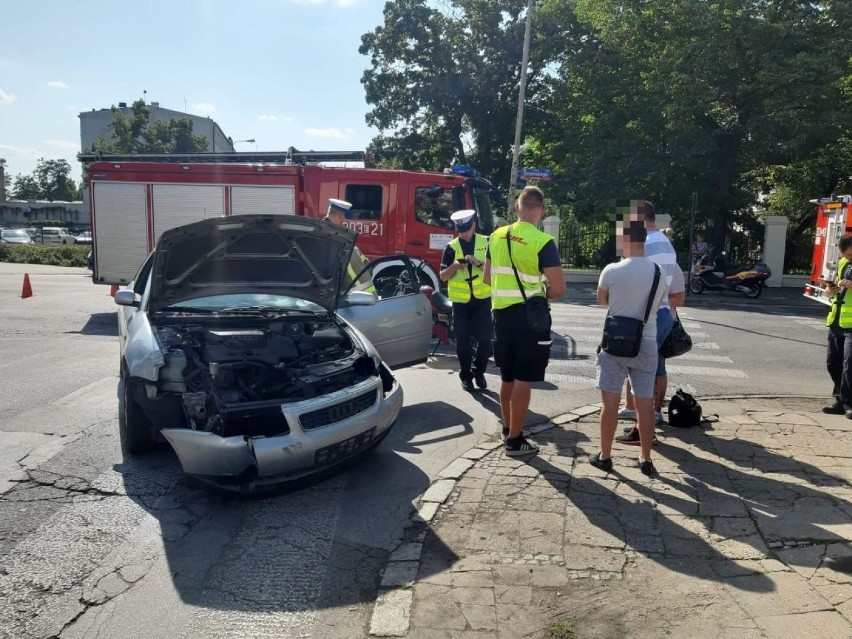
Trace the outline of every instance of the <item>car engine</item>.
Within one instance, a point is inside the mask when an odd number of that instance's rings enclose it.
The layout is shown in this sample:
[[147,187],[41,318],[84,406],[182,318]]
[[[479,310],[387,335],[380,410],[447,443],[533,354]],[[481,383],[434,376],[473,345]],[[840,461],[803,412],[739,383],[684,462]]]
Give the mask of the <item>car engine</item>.
[[248,435],[265,434],[262,427],[232,427],[238,420],[229,418],[241,409],[247,418],[250,412],[264,409],[262,403],[286,403],[312,398],[346,388],[379,374],[376,361],[365,352],[341,324],[333,320],[278,320],[266,322],[233,320],[194,325],[164,325],[156,327],[165,362],[159,373],[158,388],[161,396],[180,394],[184,413],[191,428],[226,435],[239,433]]

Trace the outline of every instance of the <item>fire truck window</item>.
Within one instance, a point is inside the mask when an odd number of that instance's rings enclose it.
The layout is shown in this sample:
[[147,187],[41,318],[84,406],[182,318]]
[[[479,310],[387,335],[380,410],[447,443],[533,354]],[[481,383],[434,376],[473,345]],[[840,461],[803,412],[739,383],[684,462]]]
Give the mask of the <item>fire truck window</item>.
[[415,191],[415,215],[418,221],[445,229],[455,229],[450,217],[454,211],[452,190],[433,187],[417,187]]
[[347,219],[379,220],[382,216],[382,187],[379,185],[369,185],[353,184],[346,186],[345,193],[345,199],[353,205],[346,215]]

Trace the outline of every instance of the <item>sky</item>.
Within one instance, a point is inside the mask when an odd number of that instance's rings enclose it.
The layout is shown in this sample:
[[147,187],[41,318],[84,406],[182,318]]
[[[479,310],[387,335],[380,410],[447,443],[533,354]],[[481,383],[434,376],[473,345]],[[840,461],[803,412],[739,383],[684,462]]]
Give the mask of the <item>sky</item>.
[[3,3],[3,40],[0,50],[0,157],[6,158],[10,175],[32,172],[39,158],[65,158],[74,166],[73,177],[79,178],[81,168],[75,157],[80,148],[79,113],[141,98],[160,103],[160,107],[212,117],[233,140],[256,139],[256,144],[236,143],[237,151],[281,151],[293,146],[300,150],[364,150],[378,131],[365,125],[367,106],[360,80],[370,61],[358,53],[361,36],[382,24],[383,0],[138,0],[117,4],[91,0],[37,0]]

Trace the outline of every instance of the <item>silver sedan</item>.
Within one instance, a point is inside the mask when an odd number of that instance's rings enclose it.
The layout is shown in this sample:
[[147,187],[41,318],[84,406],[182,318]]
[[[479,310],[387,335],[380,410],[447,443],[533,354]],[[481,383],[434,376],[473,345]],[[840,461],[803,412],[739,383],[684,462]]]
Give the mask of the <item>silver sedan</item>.
[[[375,447],[389,431],[403,404],[403,392],[391,369],[425,360],[430,349],[431,315],[428,299],[412,286],[380,286],[364,291],[342,289],[356,235],[319,219],[254,215],[209,219],[166,231],[128,289],[118,291],[122,391],[119,426],[123,450],[128,454],[144,453],[164,439],[172,445],[186,473],[226,488],[244,492],[308,475]],[[401,283],[418,281],[411,262],[405,255],[382,258],[402,267]]]

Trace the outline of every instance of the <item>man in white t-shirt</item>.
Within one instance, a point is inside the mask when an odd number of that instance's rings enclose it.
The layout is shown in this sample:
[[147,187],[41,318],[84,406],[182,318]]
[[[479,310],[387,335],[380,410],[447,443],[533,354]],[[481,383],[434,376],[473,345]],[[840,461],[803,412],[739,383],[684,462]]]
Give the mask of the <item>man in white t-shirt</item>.
[[[648,233],[645,243],[645,256],[660,266],[663,274],[668,292],[657,313],[657,342],[660,347],[671,331],[675,315],[675,309],[683,305],[685,297],[685,284],[682,270],[677,263],[676,253],[668,237],[656,228],[655,208],[652,203],[645,200],[631,201],[631,210],[635,210],[645,222],[645,227]],[[654,397],[655,425],[663,424],[662,407],[667,391],[666,359],[659,355],[657,366]],[[619,419],[636,420],[636,412],[629,383],[628,383],[625,408],[619,411]],[[619,443],[637,445],[640,439],[638,429],[634,427],[624,434],[616,438]]]
[[643,222],[634,211],[616,231],[616,246],[625,259],[605,267],[600,276],[597,292],[598,304],[608,306],[608,314],[643,320],[651,300],[647,321],[644,325],[640,350],[636,357],[618,357],[601,350],[596,357],[596,387],[601,391],[602,407],[600,414],[600,427],[601,441],[600,452],[590,456],[589,461],[592,465],[608,473],[613,469],[611,450],[618,421],[618,408],[625,379],[631,380],[637,415],[641,449],[637,465],[645,476],[654,477],[657,472],[651,460],[651,450],[654,433],[654,419],[653,398],[658,355],[657,340],[657,311],[667,289],[662,273],[653,289],[656,264],[644,256],[646,230]]

